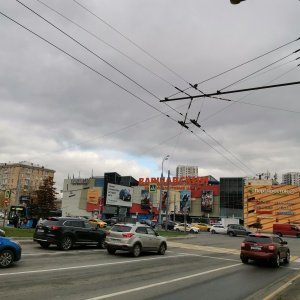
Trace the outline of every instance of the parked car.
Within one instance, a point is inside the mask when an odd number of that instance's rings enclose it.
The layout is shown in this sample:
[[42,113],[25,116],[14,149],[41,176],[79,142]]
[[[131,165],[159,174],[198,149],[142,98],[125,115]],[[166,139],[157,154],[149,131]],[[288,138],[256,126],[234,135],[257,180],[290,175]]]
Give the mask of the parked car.
[[116,217],[110,217],[112,218],[104,219],[102,220],[107,223],[107,225],[111,226],[117,223],[118,223],[118,218]]
[[0,237],[5,237],[5,231],[1,229],[0,230]]
[[243,263],[247,264],[249,260],[264,261],[272,264],[273,266],[278,267],[280,266],[280,262],[282,259],[284,263],[289,263],[290,259],[290,250],[288,246],[287,247],[287,242],[282,240],[278,235],[272,234],[265,234],[258,233],[254,234],[249,234],[241,244],[241,250],[240,257]]
[[185,226],[185,223],[180,223],[174,226],[174,228],[175,231],[180,231],[184,232],[184,231],[192,233],[200,233],[200,229],[196,227],[195,227],[188,223],[187,222]]
[[18,241],[15,240],[11,238],[0,237],[0,268],[5,268],[9,267],[15,262],[19,261],[21,258],[21,254],[22,250],[21,246]]
[[104,228],[107,226],[107,223],[103,221],[98,219],[91,218],[87,220],[93,225],[99,228],[101,227]]
[[295,236],[299,238],[300,238],[300,230],[298,226],[294,224],[273,224],[273,233],[276,234],[281,237],[282,235]]
[[[167,229],[169,230],[173,230],[175,226],[176,225],[179,223],[169,220],[168,219],[167,225]],[[162,228],[165,229],[166,229],[166,223],[165,219],[162,223]]]
[[241,225],[235,224],[231,224],[227,226],[227,232],[229,236],[234,237],[232,236],[243,235],[247,235],[252,233],[254,232]]
[[139,222],[140,224],[144,224],[149,226],[153,228],[154,229],[156,225],[157,224],[151,221],[152,220],[144,219],[140,219]]
[[38,243],[44,248],[48,248],[52,244],[56,245],[62,250],[67,250],[71,249],[73,245],[95,245],[99,248],[103,249],[105,246],[106,231],[99,229],[91,224],[88,220],[84,219],[68,217],[48,217],[47,219],[43,220],[43,222],[37,225],[34,233],[33,240]]
[[209,232],[211,228],[211,225],[209,225],[205,223],[192,223],[191,225],[198,228],[203,231],[207,231]]
[[105,244],[108,254],[114,254],[118,250],[130,252],[134,257],[138,257],[142,252],[150,251],[154,251],[161,255],[164,255],[167,249],[167,243],[166,238],[161,236],[150,227],[146,225],[138,223],[134,224],[130,223],[118,223],[113,226],[107,233]]
[[224,227],[226,226],[219,224],[215,224],[217,225],[213,225],[210,230],[211,233],[214,234],[227,234],[227,227]]

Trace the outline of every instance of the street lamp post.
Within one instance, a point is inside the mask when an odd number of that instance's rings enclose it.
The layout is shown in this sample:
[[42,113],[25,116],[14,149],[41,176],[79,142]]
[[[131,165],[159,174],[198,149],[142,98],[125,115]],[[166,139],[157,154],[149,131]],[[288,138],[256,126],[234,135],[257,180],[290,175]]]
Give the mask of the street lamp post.
[[159,231],[161,228],[162,221],[161,218],[162,200],[162,189],[163,173],[163,167],[164,161],[168,160],[169,156],[168,154],[162,161],[162,170],[160,184],[160,192],[159,209],[158,226]]

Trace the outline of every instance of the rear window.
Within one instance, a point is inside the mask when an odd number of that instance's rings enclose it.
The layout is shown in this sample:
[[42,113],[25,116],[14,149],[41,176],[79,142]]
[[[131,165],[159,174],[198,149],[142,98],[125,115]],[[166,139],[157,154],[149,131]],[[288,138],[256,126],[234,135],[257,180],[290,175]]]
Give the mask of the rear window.
[[110,231],[119,232],[130,232],[132,227],[131,226],[121,225],[114,225],[110,230]]
[[245,242],[251,242],[259,244],[270,244],[271,242],[271,241],[270,237],[262,236],[248,236],[245,238]]
[[46,219],[47,220],[43,220],[42,223],[43,226],[53,226],[58,225],[59,221],[60,220],[55,219],[51,220],[53,219],[50,220]]

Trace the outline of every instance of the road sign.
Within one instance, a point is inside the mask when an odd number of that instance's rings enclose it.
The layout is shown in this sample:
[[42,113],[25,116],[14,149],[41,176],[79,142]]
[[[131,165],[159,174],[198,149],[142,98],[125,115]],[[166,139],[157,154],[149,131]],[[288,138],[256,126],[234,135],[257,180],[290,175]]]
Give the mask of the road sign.
[[157,191],[157,184],[156,183],[153,183],[149,184],[149,192],[152,193],[156,193]]

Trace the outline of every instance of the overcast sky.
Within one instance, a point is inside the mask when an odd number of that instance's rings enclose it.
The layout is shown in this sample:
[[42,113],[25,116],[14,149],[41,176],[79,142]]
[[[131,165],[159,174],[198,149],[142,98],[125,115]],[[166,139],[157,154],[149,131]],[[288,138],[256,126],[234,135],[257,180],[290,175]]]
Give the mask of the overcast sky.
[[[211,175],[217,178],[254,176],[269,171],[272,179],[276,171],[280,183],[284,172],[300,172],[300,117],[299,85],[221,95],[217,96],[230,101],[206,97],[164,102],[159,100],[188,96],[179,92],[175,87],[192,96],[299,81],[300,52],[292,53],[300,48],[299,36],[300,2],[296,0],[248,0],[238,5],[231,5],[229,0],[105,0],[40,0],[0,0],[0,7],[0,110],[0,163],[29,161],[55,170],[56,187],[62,190],[63,180],[69,177],[103,176],[104,172],[118,172],[121,176],[146,177],[160,177],[164,156],[171,155],[164,163],[164,176],[169,171],[175,177],[177,165],[199,166],[199,176]],[[178,123],[186,118],[186,123],[197,119],[202,128],[187,123],[188,130]],[[198,90],[191,88],[189,84],[198,84]]]

